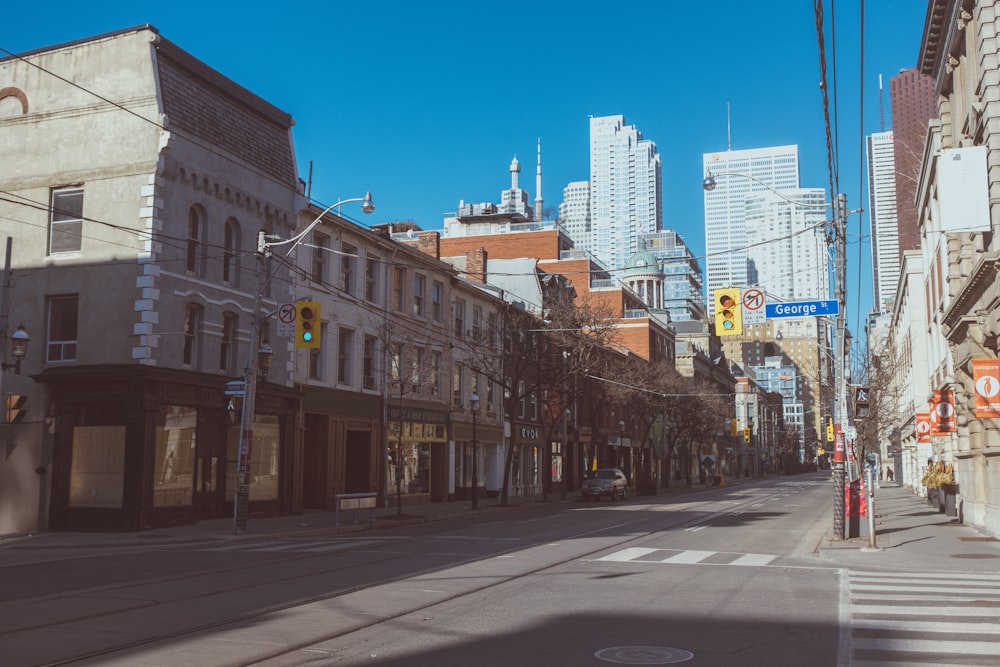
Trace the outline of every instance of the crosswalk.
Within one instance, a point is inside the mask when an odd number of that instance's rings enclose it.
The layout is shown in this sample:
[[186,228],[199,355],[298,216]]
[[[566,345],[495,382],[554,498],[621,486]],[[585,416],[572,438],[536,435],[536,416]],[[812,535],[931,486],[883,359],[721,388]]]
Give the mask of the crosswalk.
[[726,552],[695,550],[679,550],[632,547],[616,551],[596,559],[597,561],[610,562],[656,563],[665,564],[694,564],[744,566],[753,566],[758,567],[770,565],[779,557],[774,555],[731,552]]
[[855,666],[928,664],[943,665],[1000,665],[1000,574],[982,573],[881,573],[850,571],[844,579],[850,614],[850,664]]
[[289,553],[327,553],[368,546],[387,541],[383,539],[358,540],[328,539],[256,540],[240,540],[207,545],[199,545],[193,548],[198,551],[219,552]]

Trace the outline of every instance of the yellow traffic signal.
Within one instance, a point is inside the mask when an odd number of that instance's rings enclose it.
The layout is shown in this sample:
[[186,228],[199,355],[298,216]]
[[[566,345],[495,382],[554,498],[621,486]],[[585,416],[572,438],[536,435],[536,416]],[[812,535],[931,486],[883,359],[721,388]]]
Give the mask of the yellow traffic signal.
[[745,427],[743,431],[743,438],[744,442],[749,443],[751,440],[751,430],[749,427]]
[[741,290],[737,287],[715,289],[714,297],[714,307],[716,335],[720,336],[735,335],[741,335],[743,331],[741,304]]
[[320,303],[313,301],[296,302],[296,333],[295,348],[301,348],[316,349],[320,347],[321,341]]
[[6,424],[14,424],[20,422],[25,415],[26,411],[23,407],[27,400],[27,395],[17,395],[13,394],[6,397]]

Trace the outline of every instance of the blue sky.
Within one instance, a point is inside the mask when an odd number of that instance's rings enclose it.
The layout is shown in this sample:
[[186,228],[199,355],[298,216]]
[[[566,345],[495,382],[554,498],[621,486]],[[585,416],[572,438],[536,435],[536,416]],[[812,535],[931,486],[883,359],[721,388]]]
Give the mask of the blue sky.
[[[0,32],[0,48],[16,53],[145,23],[158,27],[164,37],[292,115],[300,175],[306,180],[312,162],[312,196],[323,204],[372,191],[377,209],[364,223],[412,219],[425,229],[436,229],[459,202],[495,201],[511,181],[507,168],[516,153],[524,168],[520,182],[534,200],[536,140],[542,139],[545,207],[557,207],[567,182],[588,178],[588,116],[621,114],[657,145],[663,161],[664,225],[679,231],[696,254],[704,253],[701,154],[727,149],[727,102],[733,149],[799,144],[802,186],[829,188],[814,2],[807,0],[718,0],[706,3],[653,0],[642,2],[469,1],[263,2],[56,2],[7,4]],[[847,194],[850,209],[868,206],[863,187],[864,134],[880,130],[878,74],[883,74],[886,125],[890,127],[889,78],[916,64],[927,0],[824,0],[827,57],[837,61],[828,60],[828,77],[837,106],[832,110],[841,190]],[[848,319],[856,334],[873,300],[866,216],[851,215],[848,254]],[[865,11],[863,74],[859,11]],[[830,31],[836,18],[836,42]]]

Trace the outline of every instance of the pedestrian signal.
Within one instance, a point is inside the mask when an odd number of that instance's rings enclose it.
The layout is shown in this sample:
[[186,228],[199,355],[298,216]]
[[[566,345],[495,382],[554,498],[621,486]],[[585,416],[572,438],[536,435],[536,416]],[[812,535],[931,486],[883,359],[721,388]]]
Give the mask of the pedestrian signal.
[[741,288],[731,287],[716,289],[714,295],[715,299],[714,304],[715,324],[716,336],[742,335],[743,330],[741,303]]
[[319,302],[311,301],[296,302],[296,335],[295,348],[315,349],[320,347],[321,329],[320,317],[321,311]]

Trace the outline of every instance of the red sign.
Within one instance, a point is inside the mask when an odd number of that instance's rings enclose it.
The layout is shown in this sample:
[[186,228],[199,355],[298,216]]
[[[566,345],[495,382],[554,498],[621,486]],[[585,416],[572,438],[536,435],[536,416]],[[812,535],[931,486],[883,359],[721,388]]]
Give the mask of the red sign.
[[930,414],[925,412],[915,414],[915,422],[917,438],[917,443],[931,443],[931,429]]
[[956,431],[956,415],[954,401],[954,392],[950,390],[935,390],[930,401],[930,412],[931,436],[945,435]]
[[1000,359],[980,359],[972,361],[973,367],[973,375],[976,398],[976,416],[980,418],[995,418],[1000,417]]

